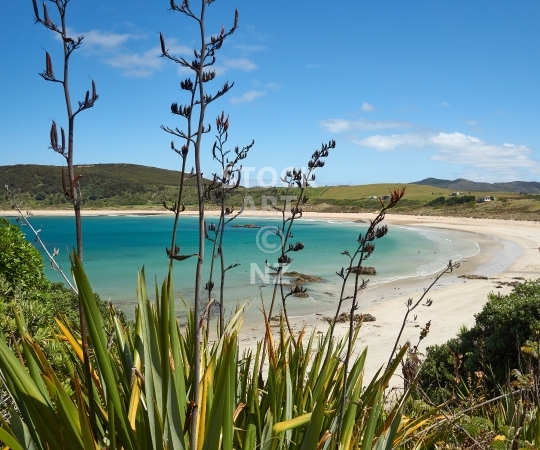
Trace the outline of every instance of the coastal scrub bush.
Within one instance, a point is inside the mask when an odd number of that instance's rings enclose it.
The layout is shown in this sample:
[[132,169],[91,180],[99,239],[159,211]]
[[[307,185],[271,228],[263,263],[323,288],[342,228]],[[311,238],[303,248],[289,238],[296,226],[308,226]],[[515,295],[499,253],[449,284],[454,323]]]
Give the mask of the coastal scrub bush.
[[475,316],[475,325],[469,329],[464,328],[457,337],[440,346],[429,347],[421,373],[421,384],[424,389],[435,387],[450,390],[457,375],[464,378],[475,373],[484,373],[495,383],[506,383],[509,372],[514,369],[520,369],[520,348],[528,341],[537,341],[540,330],[540,279],[519,284],[508,296],[497,293],[491,293],[481,312]]
[[[33,336],[50,334],[50,329],[55,317],[65,316],[68,321],[77,322],[79,315],[79,297],[62,283],[50,283],[45,274],[45,266],[41,253],[26,238],[20,227],[10,222],[4,218],[0,218],[0,329],[5,335],[16,329],[13,310],[18,309],[27,323],[28,332]],[[108,314],[108,304],[100,299],[95,293],[98,308],[104,315]],[[124,315],[120,313],[122,322],[126,322]]]
[[474,203],[475,201],[475,196],[473,195],[463,195],[465,196],[461,196],[451,197],[447,199],[446,200],[446,205],[448,206],[459,205],[469,203]]
[[466,204],[471,203],[475,203],[475,195],[464,195],[462,196],[458,196],[447,198],[443,196],[438,197],[428,203],[428,206],[436,207],[439,206],[450,206]]
[[445,198],[444,196],[440,196],[433,200],[428,203],[429,206],[444,206],[445,204]]
[[26,240],[24,234],[19,227],[11,223],[6,218],[0,218],[0,276],[4,281],[4,288],[1,293],[7,296],[9,290],[11,297],[17,293],[38,293],[44,291],[49,287],[49,283],[44,274],[44,264],[40,253],[31,243]]

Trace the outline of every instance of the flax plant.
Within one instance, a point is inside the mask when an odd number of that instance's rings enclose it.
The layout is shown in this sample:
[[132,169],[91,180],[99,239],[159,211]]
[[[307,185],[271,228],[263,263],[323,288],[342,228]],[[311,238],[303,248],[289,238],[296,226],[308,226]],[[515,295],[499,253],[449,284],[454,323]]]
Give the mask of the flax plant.
[[[241,148],[236,146],[233,153],[223,148],[228,140],[229,118],[223,112],[216,119],[217,133],[212,152],[213,158],[220,164],[221,174],[214,173],[212,181],[206,188],[207,199],[218,204],[220,208],[220,213],[217,225],[213,223],[209,224],[206,231],[206,237],[212,244],[209,279],[205,286],[208,293],[208,301],[205,312],[207,319],[207,334],[209,330],[211,315],[211,306],[215,302],[219,305],[219,336],[223,335],[224,325],[224,293],[226,272],[238,266],[238,264],[225,265],[223,242],[225,227],[243,212],[244,207],[235,212],[233,207],[227,205],[228,195],[240,186],[241,180],[242,166],[238,163],[245,159],[254,144],[253,139],[250,144]],[[219,257],[220,269],[219,301],[215,301],[212,296],[214,285],[213,279],[215,259]]]
[[282,180],[287,187],[287,195],[292,187],[299,187],[299,195],[295,197],[286,195],[284,204],[280,206],[275,203],[271,203],[271,207],[281,215],[281,224],[275,232],[280,241],[279,254],[277,264],[270,264],[266,261],[267,267],[275,273],[274,287],[268,317],[271,319],[278,292],[281,298],[281,304],[288,329],[294,344],[294,338],[287,314],[286,301],[289,296],[306,291],[298,285],[293,286],[289,292],[285,293],[283,286],[283,274],[292,261],[291,254],[304,249],[304,244],[299,241],[293,244],[288,241],[293,238],[292,229],[294,221],[301,218],[303,214],[303,206],[308,202],[308,198],[304,194],[305,190],[316,179],[315,170],[324,166],[325,160],[329,155],[329,151],[335,148],[336,144],[335,139],[326,143],[322,144],[320,150],[315,150],[309,161],[307,170],[294,168],[286,172]]
[[[438,420],[431,411],[417,418],[405,417],[403,408],[410,389],[396,405],[384,406],[383,391],[407,351],[407,346],[402,347],[390,367],[379,371],[372,380],[364,381],[363,372],[367,349],[350,361],[350,376],[345,380],[344,373],[347,369],[341,357],[348,345],[348,339],[333,340],[328,333],[321,335],[300,333],[295,346],[286,330],[282,328],[276,341],[269,332],[265,338],[270,367],[266,375],[266,388],[261,388],[258,378],[263,341],[258,342],[255,348],[242,351],[238,340],[243,318],[243,308],[239,309],[227,324],[221,337],[210,345],[205,339],[201,346],[201,374],[198,398],[193,401],[194,357],[193,312],[188,317],[188,327],[182,329],[176,318],[170,270],[160,289],[156,286],[155,302],[150,301],[143,270],[139,273],[138,300],[134,330],[124,328],[118,319],[113,316],[115,327],[112,340],[107,334],[88,280],[74,252],[72,269],[87,318],[90,341],[93,353],[90,381],[94,396],[88,396],[86,375],[82,367],[83,358],[77,325],[57,319],[60,332],[53,335],[69,357],[63,369],[55,372],[38,345],[26,331],[23,318],[15,312],[23,352],[18,358],[0,338],[0,375],[16,405],[9,419],[1,419],[0,440],[13,450],[114,449],[185,449],[190,447],[192,429],[197,433],[197,449],[326,449],[336,447],[347,449],[391,449],[412,438],[414,447],[420,443],[414,440],[415,433],[421,433],[421,440],[435,439],[439,431],[433,426]],[[342,431],[338,440],[336,432],[336,414],[343,389],[347,394]],[[94,402],[97,421],[95,430],[89,425],[89,401]],[[195,400],[199,405],[199,414],[195,414]],[[332,356],[326,361],[328,350]]]
[[[344,384],[347,384],[349,362],[352,354],[353,346],[353,332],[355,320],[355,313],[358,308],[358,298],[361,291],[366,288],[369,281],[364,279],[360,282],[361,269],[365,260],[367,260],[375,250],[375,246],[373,242],[377,239],[383,238],[388,233],[388,227],[385,225],[381,225],[385,217],[387,211],[397,205],[397,204],[405,194],[405,187],[400,190],[394,189],[391,193],[389,202],[386,205],[381,198],[381,210],[374,219],[370,221],[370,225],[364,235],[360,234],[357,241],[358,243],[357,249],[352,253],[346,250],[342,254],[348,257],[349,263],[346,269],[342,267],[337,274],[342,280],[342,285],[339,300],[334,319],[331,324],[329,331],[330,338],[332,338],[337,320],[344,302],[350,299],[351,303],[349,317],[349,330],[347,347],[344,359],[344,363],[345,369],[343,373],[344,380]],[[345,410],[346,402],[351,400],[347,399],[347,394],[344,389],[341,394],[341,402],[337,419],[337,439],[340,440],[343,432],[343,423],[345,416]],[[353,289],[351,294],[347,293],[347,283],[351,275],[353,275]],[[330,350],[325,357],[327,362],[330,357]]]
[[[42,16],[40,15],[37,0],[32,0],[35,21],[56,34],[61,38],[64,53],[62,72],[62,76],[58,77],[54,72],[52,59],[49,53],[45,53],[45,70],[38,74],[45,80],[62,85],[68,123],[67,140],[64,128],[60,127],[60,139],[55,121],[52,121],[50,133],[50,148],[64,157],[67,165],[67,175],[62,167],[62,183],[65,198],[72,203],[75,217],[77,252],[79,260],[83,262],[83,248],[81,212],[82,196],[79,182],[82,175],[76,175],[74,168],[74,126],[77,115],[83,111],[93,107],[98,98],[95,81],[91,80],[91,90],[86,91],[83,101],[78,101],[78,106],[74,107],[72,103],[69,85],[70,68],[69,64],[72,53],[82,45],[85,36],[69,37],[66,22],[66,11],[69,0],[48,0],[55,5],[60,19],[59,24],[52,20],[48,11],[47,4],[43,1],[42,8]],[[80,325],[82,333],[83,352],[85,356],[85,370],[89,379],[89,362],[88,341],[86,329],[86,319],[81,304],[80,306]],[[90,402],[92,428],[95,424],[93,402]]]
[[[175,244],[177,230],[176,225],[181,206],[182,184],[175,210],[175,227],[173,234],[171,247],[168,253],[171,268],[174,259],[183,260],[193,256],[197,256],[197,262],[195,278],[194,311],[195,320],[193,322],[195,376],[193,380],[193,396],[194,400],[193,415],[197,417],[199,409],[197,400],[199,396],[200,362],[200,356],[201,328],[199,324],[201,309],[202,270],[204,259],[205,229],[205,193],[203,177],[201,166],[201,150],[203,134],[210,132],[210,125],[206,126],[205,121],[205,112],[208,105],[228,92],[234,84],[225,82],[222,87],[213,94],[209,94],[205,89],[205,84],[213,80],[217,73],[210,68],[216,62],[216,52],[220,50],[226,38],[233,34],[238,26],[238,9],[235,13],[233,25],[227,32],[223,25],[218,35],[212,35],[208,42],[205,27],[206,8],[215,0],[201,0],[199,13],[192,10],[189,0],[182,0],[180,5],[171,0],[170,5],[172,12],[178,12],[192,20],[198,25],[200,37],[199,47],[194,50],[195,59],[189,61],[183,57],[177,57],[171,54],[167,48],[164,36],[160,32],[160,40],[162,56],[178,64],[183,68],[190,70],[193,76],[180,83],[180,87],[191,95],[188,105],[180,105],[176,102],[171,105],[171,113],[184,117],[187,121],[187,131],[162,125],[165,131],[183,140],[181,151],[183,155],[183,169],[185,169],[185,158],[192,146],[194,152],[195,168],[195,175],[197,182],[197,192],[199,219],[198,253],[194,255],[179,255],[179,246]],[[194,450],[197,445],[196,419],[193,423],[191,448]]]

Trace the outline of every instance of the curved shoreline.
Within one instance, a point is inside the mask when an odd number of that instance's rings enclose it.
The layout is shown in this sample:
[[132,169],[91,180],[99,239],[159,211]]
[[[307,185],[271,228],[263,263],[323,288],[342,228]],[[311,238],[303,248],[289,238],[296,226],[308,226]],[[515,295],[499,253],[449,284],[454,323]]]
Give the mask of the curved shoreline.
[[[446,217],[393,215],[387,214],[385,224],[473,233],[474,239],[480,246],[480,253],[468,259],[454,274],[443,277],[428,294],[434,303],[429,307],[420,305],[414,313],[411,321],[406,324],[401,342],[417,342],[420,329],[431,319],[430,334],[421,342],[420,351],[424,352],[426,346],[443,343],[457,334],[461,326],[470,326],[474,324],[474,315],[480,311],[490,292],[510,293],[512,287],[493,282],[513,282],[515,278],[534,279],[540,277],[540,222],[491,219],[475,219]],[[375,315],[376,321],[363,324],[357,344],[357,351],[369,346],[365,375],[369,377],[388,360],[406,310],[405,303],[410,296],[417,300],[432,280],[434,275],[412,279],[392,281],[381,286],[375,286],[363,293],[361,300],[361,311]],[[354,221],[370,221],[376,214],[334,213],[304,213],[303,219]],[[323,330],[328,326],[317,313],[289,318],[294,330],[299,331],[303,328]],[[242,344],[247,347],[254,347],[257,340],[264,336],[264,326],[250,322],[245,324],[242,333]],[[88,216],[105,215],[165,215],[164,211],[113,210],[87,211],[83,213]],[[48,215],[58,215],[67,216],[72,214],[70,210],[56,211],[33,211],[33,216]],[[458,278],[459,274],[475,274],[489,277],[475,280]],[[343,335],[347,327],[346,323],[337,325],[338,334]],[[264,212],[249,216],[271,217],[276,215]],[[0,215],[14,216],[13,211],[0,211]],[[217,216],[217,211],[208,211],[208,216]],[[196,215],[196,211],[183,214]]]
[[[428,297],[434,301],[429,308],[424,302],[414,311],[405,327],[400,343],[404,344],[408,340],[417,343],[421,327],[431,320],[430,334],[421,342],[420,351],[425,352],[426,346],[443,343],[456,336],[462,326],[474,326],[474,315],[481,310],[491,291],[506,295],[513,290],[511,286],[499,284],[516,281],[516,278],[533,279],[540,277],[540,222],[509,221],[494,219],[466,219],[460,218],[387,215],[385,220],[387,224],[450,230],[472,234],[480,247],[480,252],[471,258],[452,274],[446,275],[429,292]],[[411,296],[415,302],[423,293],[423,289],[433,282],[434,275],[412,279],[393,281],[379,287],[375,286],[363,293],[360,301],[362,313],[369,313],[376,317],[376,321],[363,324],[356,350],[368,347],[368,355],[365,368],[368,379],[388,360],[406,311],[406,302]],[[289,317],[294,330],[307,329],[325,330],[328,326],[317,314]],[[305,213],[306,218],[353,220],[370,220],[375,214],[325,214]],[[257,327],[244,331],[244,344],[250,347],[265,332]],[[464,274],[476,274],[488,277],[488,279],[466,279],[457,277]],[[344,336],[349,324],[337,324],[337,336]]]

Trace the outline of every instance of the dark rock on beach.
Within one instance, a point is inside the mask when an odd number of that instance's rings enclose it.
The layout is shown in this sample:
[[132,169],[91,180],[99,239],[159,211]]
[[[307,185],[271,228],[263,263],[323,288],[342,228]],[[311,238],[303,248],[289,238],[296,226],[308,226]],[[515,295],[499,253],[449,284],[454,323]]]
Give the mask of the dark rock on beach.
[[[363,314],[355,314],[353,317],[354,321],[357,322],[363,321],[364,322],[373,322],[377,319],[372,315],[368,313]],[[342,312],[337,318],[336,323],[346,323],[350,321],[350,313],[346,312]],[[321,318],[331,324],[335,317],[329,317],[325,316]]]
[[361,266],[359,267],[354,267],[350,269],[351,273],[361,275],[376,275],[376,269],[373,267],[365,267]]
[[489,277],[478,275],[471,274],[467,275],[466,273],[466,275],[462,275],[458,276],[458,278],[473,279],[483,280],[487,280],[488,278]]

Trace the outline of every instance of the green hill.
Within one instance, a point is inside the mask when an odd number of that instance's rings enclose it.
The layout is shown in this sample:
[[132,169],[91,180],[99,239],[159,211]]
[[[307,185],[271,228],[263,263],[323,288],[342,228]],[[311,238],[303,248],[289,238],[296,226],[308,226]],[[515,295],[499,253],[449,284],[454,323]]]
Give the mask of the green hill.
[[[176,171],[131,164],[95,164],[75,166],[75,173],[82,175],[81,184],[84,200],[96,207],[143,205],[150,203],[159,204],[164,200],[172,199],[180,181],[181,173]],[[20,189],[22,198],[32,206],[43,207],[60,206],[67,203],[63,197],[61,174],[62,168],[58,166],[38,165],[15,165],[11,166],[0,166],[0,184],[7,185],[12,189]],[[187,179],[185,185],[192,188],[196,183],[195,178]]]
[[531,182],[517,181],[501,183],[494,183],[476,182],[465,179],[448,180],[432,178],[428,178],[411,184],[449,189],[453,191],[469,191],[500,192],[505,192],[531,194],[540,194],[540,182]]
[[[92,193],[100,191],[102,197],[110,197],[128,191],[138,192],[149,186],[171,186],[178,185],[180,178],[180,172],[176,171],[131,164],[96,164],[75,166],[76,173],[82,175],[81,185]],[[40,165],[15,165],[11,166],[0,166],[0,182],[14,188],[20,188],[22,192],[54,194],[62,190],[61,175],[62,168],[58,166]],[[187,180],[187,185],[195,185],[195,179]]]
[[[431,215],[442,215],[472,217],[486,217],[540,220],[540,195],[522,195],[540,183],[519,182],[490,184],[471,182],[467,180],[440,180],[429,178],[415,184],[393,183],[346,186],[324,186],[307,189],[304,194],[310,199],[303,210],[322,212],[372,212],[380,208],[380,198],[388,195],[393,188],[406,187],[406,195],[392,213]],[[131,164],[96,164],[76,167],[76,173],[82,175],[83,209],[163,209],[162,202],[170,204],[177,198],[181,172]],[[62,194],[61,167],[38,165],[15,165],[11,166],[0,166],[0,183],[21,191],[19,199],[25,209],[67,209],[71,207]],[[264,205],[269,205],[270,199],[264,197],[274,197],[278,200],[281,195],[299,195],[299,189],[291,189],[287,193],[285,187],[255,188],[240,188],[230,193],[228,204],[238,210],[247,196],[249,206],[259,209]],[[184,203],[188,209],[197,209],[196,178],[186,180]],[[476,204],[477,197],[495,197],[496,201]],[[5,201],[0,209],[9,209],[9,204]],[[460,192],[459,196],[451,196],[455,191]],[[206,207],[212,208],[210,201]]]

